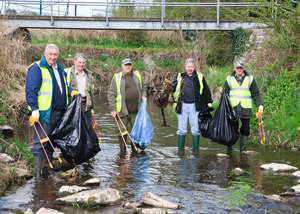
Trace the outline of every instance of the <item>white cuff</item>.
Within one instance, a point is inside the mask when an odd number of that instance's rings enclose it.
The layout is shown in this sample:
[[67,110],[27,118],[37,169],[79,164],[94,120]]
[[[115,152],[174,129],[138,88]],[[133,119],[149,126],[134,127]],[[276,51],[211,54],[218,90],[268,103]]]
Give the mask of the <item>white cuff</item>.
[[39,119],[40,113],[39,115],[39,110],[36,110],[32,111],[32,116],[38,119]]

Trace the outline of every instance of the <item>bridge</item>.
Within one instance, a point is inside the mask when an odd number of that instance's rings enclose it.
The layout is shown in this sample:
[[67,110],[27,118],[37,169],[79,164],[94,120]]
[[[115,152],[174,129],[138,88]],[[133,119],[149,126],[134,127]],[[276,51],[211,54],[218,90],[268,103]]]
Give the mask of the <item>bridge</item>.
[[[253,22],[244,22],[231,20],[227,20],[220,18],[221,9],[230,7],[232,8],[255,7],[260,6],[259,3],[248,2],[223,2],[216,0],[216,2],[201,3],[191,3],[165,2],[165,0],[161,0],[161,2],[114,2],[111,0],[95,0],[90,2],[84,1],[79,1],[49,0],[45,1],[37,0],[0,0],[2,3],[2,10],[4,14],[0,16],[0,25],[11,27],[30,28],[61,29],[82,29],[105,30],[196,30],[200,31],[205,30],[234,30],[240,27],[246,29],[268,27],[264,24]],[[193,8],[200,9],[213,8],[215,11],[215,17],[203,19],[199,18],[166,18],[166,8],[174,7]],[[139,17],[113,17],[113,9],[122,8],[140,8],[138,9],[156,8],[160,13],[160,17],[149,17],[145,18]],[[40,15],[21,15],[9,13],[9,8],[13,5],[24,6],[22,7],[39,9]],[[77,15],[79,8],[85,11],[92,8],[92,12],[82,16]],[[70,15],[69,8],[74,8],[74,16]],[[93,15],[94,10],[102,12],[97,15]],[[61,12],[64,8],[65,12]]]

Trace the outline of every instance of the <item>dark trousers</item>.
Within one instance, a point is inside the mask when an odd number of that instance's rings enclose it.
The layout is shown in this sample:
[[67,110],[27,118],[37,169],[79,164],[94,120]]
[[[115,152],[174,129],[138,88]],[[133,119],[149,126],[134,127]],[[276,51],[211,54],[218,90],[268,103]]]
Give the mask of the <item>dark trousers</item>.
[[250,119],[246,119],[240,118],[242,123],[242,125],[240,129],[240,131],[241,135],[248,136],[250,135]]
[[[53,111],[52,109],[50,116],[50,123],[41,123],[42,126],[48,136],[50,135],[50,134],[54,129],[57,123],[61,117],[63,113],[63,111]],[[31,152],[33,155],[37,155],[43,157],[45,157],[45,155],[44,151],[34,127],[32,128],[34,129],[33,132],[34,132],[33,139],[34,144],[32,148],[31,147]],[[53,154],[53,149],[49,142],[49,141],[45,142],[44,141],[43,145],[47,154],[50,159],[51,160],[52,160]],[[40,137],[42,139],[46,138],[46,137],[39,124],[40,123],[35,123],[35,126]]]

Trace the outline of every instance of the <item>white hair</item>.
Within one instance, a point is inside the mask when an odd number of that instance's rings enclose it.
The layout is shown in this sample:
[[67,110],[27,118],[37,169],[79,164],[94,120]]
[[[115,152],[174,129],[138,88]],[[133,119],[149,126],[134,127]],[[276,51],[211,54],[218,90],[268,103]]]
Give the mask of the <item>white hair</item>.
[[78,58],[83,58],[86,62],[86,56],[82,53],[77,53],[74,58],[74,59],[76,62]]
[[49,48],[52,49],[56,49],[58,52],[59,54],[59,47],[58,49],[57,45],[53,44],[47,44],[45,50],[45,52],[46,54]]

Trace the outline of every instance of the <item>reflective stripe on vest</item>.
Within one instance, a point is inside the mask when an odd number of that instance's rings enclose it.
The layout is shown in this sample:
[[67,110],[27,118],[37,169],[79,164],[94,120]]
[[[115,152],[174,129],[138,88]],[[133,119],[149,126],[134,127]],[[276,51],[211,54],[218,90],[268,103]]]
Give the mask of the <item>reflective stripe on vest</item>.
[[[179,73],[177,77],[177,84],[176,89],[174,93],[174,101],[175,101],[173,105],[174,108],[176,108],[180,93],[181,89],[181,84],[182,80],[181,73]],[[203,75],[201,73],[197,72],[198,79],[200,84],[200,88],[199,92],[201,96],[203,92]]]
[[71,76],[71,71],[70,73],[71,69],[72,68],[68,68],[64,69],[67,74],[67,85],[70,86]]
[[245,76],[245,77],[242,84],[240,86],[239,84],[234,76],[228,76],[227,78],[227,82],[230,88],[229,96],[232,106],[234,107],[238,105],[240,103],[243,108],[252,108],[252,99],[250,90],[250,86],[253,80],[253,76],[251,75],[249,76]]
[[[53,88],[52,79],[51,75],[49,71],[46,67],[40,67],[40,61],[38,61],[33,63],[28,67],[30,67],[35,64],[37,64],[41,70],[42,78],[42,83],[40,88],[38,92],[37,102],[38,102],[39,111],[45,111],[50,109],[52,102],[52,98]],[[69,102],[68,99],[68,91],[65,77],[63,74],[64,83],[65,83],[66,97],[67,101],[66,99],[67,106]],[[30,105],[29,108],[31,111]]]
[[[115,74],[113,78],[117,79],[116,80],[116,87],[117,91],[116,102],[116,111],[120,112],[122,107],[122,103],[121,88],[120,90],[121,85],[122,73],[124,72],[120,72],[116,74]],[[135,74],[139,80],[140,82],[140,90],[142,90],[142,81],[140,73],[138,71],[134,71],[133,74]]]

